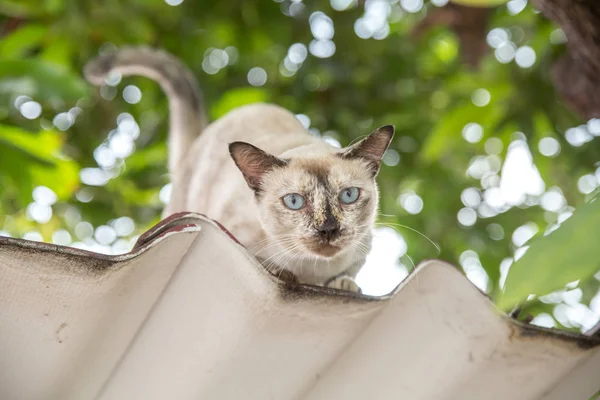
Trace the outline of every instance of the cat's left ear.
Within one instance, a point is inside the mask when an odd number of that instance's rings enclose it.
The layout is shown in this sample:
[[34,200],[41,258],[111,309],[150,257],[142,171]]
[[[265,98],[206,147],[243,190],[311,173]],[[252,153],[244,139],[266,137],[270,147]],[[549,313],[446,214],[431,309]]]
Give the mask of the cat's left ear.
[[242,142],[234,142],[229,144],[229,151],[236,165],[242,173],[249,187],[257,193],[261,188],[261,182],[265,174],[273,169],[287,165],[286,161],[272,155],[248,143]]
[[379,128],[374,131],[367,137],[359,142],[344,149],[341,154],[343,158],[359,158],[369,162],[368,164],[373,176],[376,176],[379,170],[382,158],[390,143],[394,135],[394,125],[387,125]]

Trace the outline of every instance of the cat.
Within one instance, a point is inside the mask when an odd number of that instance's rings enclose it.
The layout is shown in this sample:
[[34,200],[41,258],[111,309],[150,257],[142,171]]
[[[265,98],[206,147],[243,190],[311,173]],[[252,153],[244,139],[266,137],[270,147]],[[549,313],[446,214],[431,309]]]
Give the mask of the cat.
[[142,47],[130,47],[104,54],[85,65],[84,74],[92,84],[102,85],[110,74],[139,75],[156,80],[168,97],[170,114],[168,167],[172,180],[172,196],[162,216],[182,211],[202,213],[220,222],[273,274],[291,273],[299,283],[317,285],[358,292],[359,288],[354,279],[371,247],[372,231],[378,208],[379,195],[375,179],[380,168],[382,158],[393,137],[394,127],[390,125],[378,128],[365,138],[349,147],[339,149],[310,134],[292,113],[276,105],[260,103],[241,106],[208,125],[201,91],[192,73],[175,57],[163,51]]

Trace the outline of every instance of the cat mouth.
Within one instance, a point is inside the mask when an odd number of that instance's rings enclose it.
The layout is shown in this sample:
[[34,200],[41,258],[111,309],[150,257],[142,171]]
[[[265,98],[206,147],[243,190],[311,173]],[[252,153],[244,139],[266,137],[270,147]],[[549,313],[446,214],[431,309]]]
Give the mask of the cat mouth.
[[328,258],[331,257],[335,256],[342,249],[329,243],[319,243],[321,244],[311,245],[310,250],[318,255],[323,256]]

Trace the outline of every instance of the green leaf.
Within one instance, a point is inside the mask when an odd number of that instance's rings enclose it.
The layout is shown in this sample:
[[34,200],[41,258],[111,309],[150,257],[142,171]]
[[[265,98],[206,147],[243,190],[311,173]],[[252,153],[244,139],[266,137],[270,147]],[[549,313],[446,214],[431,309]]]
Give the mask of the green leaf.
[[45,185],[54,191],[60,199],[68,199],[79,185],[79,166],[73,161],[68,159],[60,154],[63,141],[62,134],[56,131],[42,131],[38,133],[29,132],[17,127],[0,125],[0,170],[0,174],[6,174],[12,179],[13,183],[19,187],[22,195],[22,201],[30,197],[31,192],[36,186]]
[[35,14],[39,14],[35,12],[35,7],[31,4],[26,4],[21,0],[2,0],[0,3],[0,14],[16,17],[24,17],[29,16]]
[[80,184],[79,175],[79,167],[73,160],[57,158],[53,161],[54,167],[46,167],[36,166],[32,167],[30,171],[34,187],[42,185],[46,186],[54,191],[59,199],[64,200],[68,199],[76,191]]
[[55,36],[52,41],[45,46],[43,51],[40,55],[40,60],[65,67],[65,69],[72,69],[71,62],[75,45],[72,37],[60,36]]
[[466,123],[472,122],[473,106],[469,105],[460,106],[447,113],[444,117],[442,117],[425,141],[420,155],[422,160],[427,163],[433,162],[438,159],[441,155],[447,151],[451,151],[450,147],[459,146],[461,139],[461,132]]
[[18,58],[25,54],[25,52],[40,45],[46,35],[48,30],[45,26],[37,24],[27,24],[13,31],[7,36],[4,37],[0,42],[0,59]]
[[211,108],[211,118],[216,119],[224,115],[230,111],[240,106],[248,104],[267,101],[269,97],[266,90],[258,88],[245,87],[247,88],[242,88],[231,90],[225,93],[217,103]]
[[534,240],[524,256],[513,264],[507,276],[504,292],[500,294],[497,304],[500,309],[508,310],[526,299],[529,294],[544,295],[561,288],[566,284],[579,279],[584,280],[591,277],[600,267],[600,247],[597,242],[600,235],[600,200],[596,200],[579,207],[570,218],[561,225],[558,229],[546,236]]
[[65,0],[46,0],[41,2],[38,0],[0,0],[0,14],[23,18],[38,17],[44,15],[60,14],[64,10],[65,4]]
[[54,156],[60,149],[62,142],[61,134],[55,131],[49,130],[45,130],[38,133],[33,133],[14,126],[0,125],[0,140],[5,143],[9,144],[38,159],[41,164],[48,164],[53,160]]
[[129,157],[126,161],[126,169],[127,173],[135,172],[143,170],[153,166],[166,166],[168,161],[167,158],[167,147],[165,143],[159,143],[149,147],[138,150]]
[[26,60],[8,60],[0,61],[0,79],[3,83],[0,87],[0,92],[15,92],[15,94],[26,94],[32,96],[41,101],[76,101],[81,98],[87,96],[89,87],[81,77],[53,64],[33,59]]
[[466,103],[457,107],[446,114],[436,125],[425,141],[421,153],[421,159],[426,163],[431,163],[436,161],[446,154],[450,153],[454,153],[457,148],[464,148],[464,140],[462,137],[462,131],[466,124],[473,122],[478,123],[484,128],[484,137],[490,135],[494,130],[499,121],[504,114],[505,110],[501,105],[493,107],[489,106],[481,108],[477,107],[471,103]]

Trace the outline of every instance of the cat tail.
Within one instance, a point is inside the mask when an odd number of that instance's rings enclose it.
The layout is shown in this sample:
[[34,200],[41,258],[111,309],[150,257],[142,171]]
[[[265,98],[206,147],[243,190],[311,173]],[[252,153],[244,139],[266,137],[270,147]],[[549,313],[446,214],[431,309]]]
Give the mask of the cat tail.
[[172,55],[160,50],[156,50],[146,47],[126,47],[113,52],[105,53],[88,63],[84,69],[84,74],[87,80],[96,85],[103,85],[106,77],[112,74],[119,74],[123,76],[134,75],[144,76],[157,81],[168,97],[170,117],[169,126],[169,169],[172,176],[176,181],[177,175],[181,175],[186,154],[192,146],[194,141],[207,125],[207,121],[202,94],[197,81],[191,71]]

